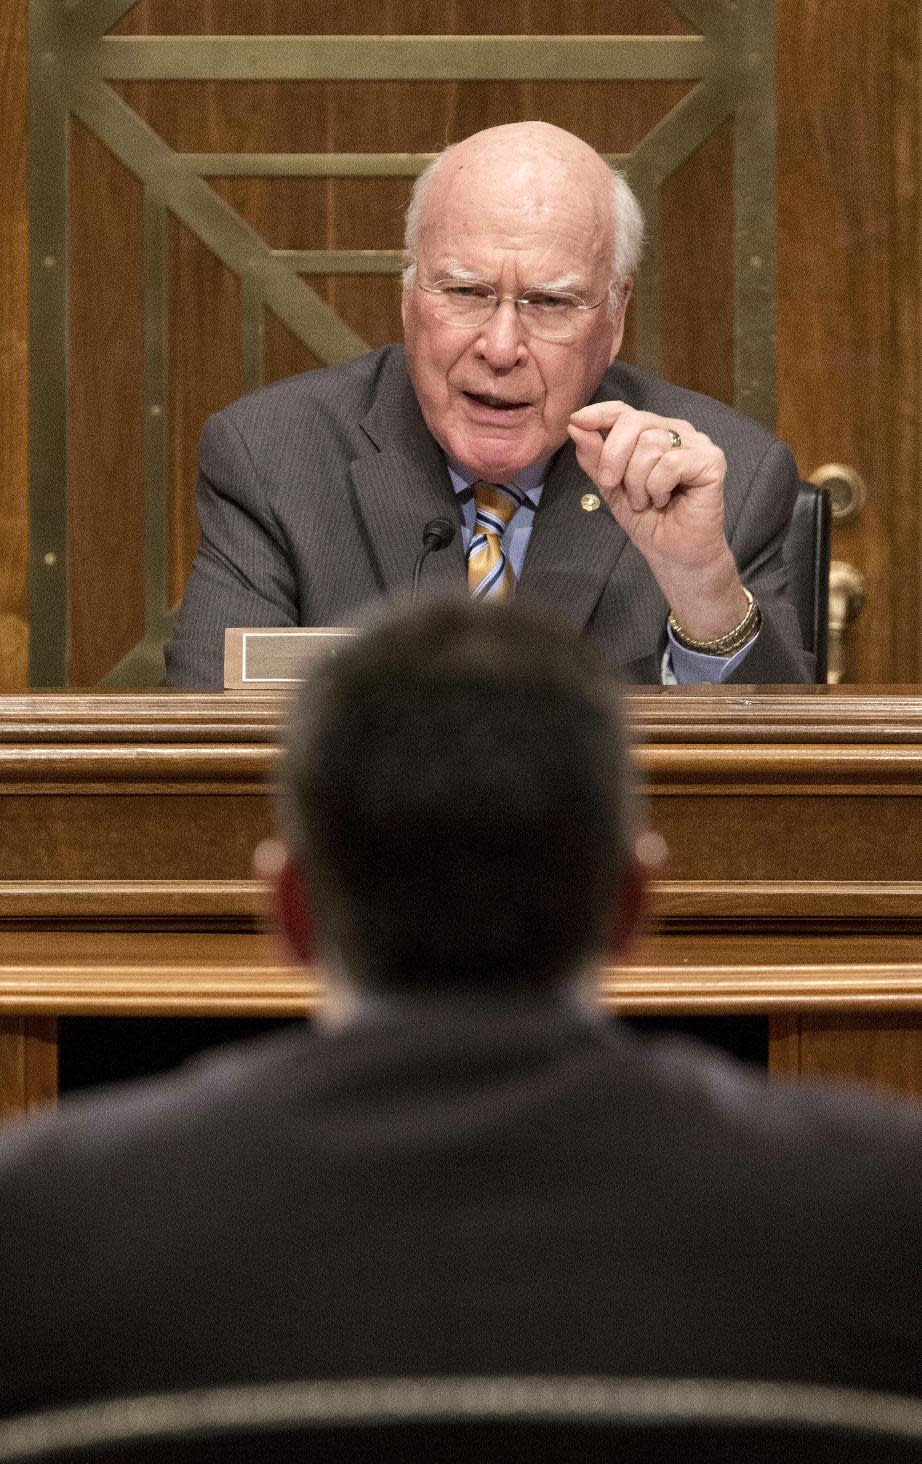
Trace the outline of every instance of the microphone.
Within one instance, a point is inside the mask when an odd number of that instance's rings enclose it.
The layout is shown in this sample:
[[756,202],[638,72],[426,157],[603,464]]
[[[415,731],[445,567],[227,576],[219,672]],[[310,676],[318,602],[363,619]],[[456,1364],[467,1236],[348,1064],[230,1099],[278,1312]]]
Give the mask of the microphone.
[[443,549],[451,543],[455,535],[455,525],[448,518],[441,517],[430,520],[424,527],[422,537],[423,546],[414,564],[411,598],[411,603],[415,602],[418,594],[422,565],[429,553]]

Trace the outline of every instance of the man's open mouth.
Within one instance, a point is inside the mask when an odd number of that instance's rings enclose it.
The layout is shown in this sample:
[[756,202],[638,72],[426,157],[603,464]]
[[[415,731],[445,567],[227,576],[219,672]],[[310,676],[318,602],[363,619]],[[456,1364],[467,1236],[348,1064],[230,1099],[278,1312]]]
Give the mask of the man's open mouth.
[[525,409],[529,404],[521,401],[510,401],[490,394],[465,391],[464,396],[474,404],[496,410],[512,413]]

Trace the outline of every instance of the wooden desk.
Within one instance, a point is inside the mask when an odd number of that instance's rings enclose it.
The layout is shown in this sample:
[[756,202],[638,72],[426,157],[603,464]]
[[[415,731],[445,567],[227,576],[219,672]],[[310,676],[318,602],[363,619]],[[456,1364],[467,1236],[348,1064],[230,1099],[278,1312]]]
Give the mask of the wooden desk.
[[[670,845],[671,858],[655,891],[651,929],[629,967],[604,973],[602,1000],[625,1013],[763,1012],[771,1017],[770,1066],[776,1073],[841,1072],[922,1094],[922,696],[906,689],[808,688],[771,692],[733,688],[659,688],[630,695],[640,762],[649,780],[649,819]],[[274,760],[273,741],[283,702],[277,696],[152,694],[40,694],[0,699],[0,1111],[17,1111],[53,1098],[56,1085],[56,1018],[68,1014],[292,1014],[315,1006],[321,993],[311,976],[286,968],[260,924],[260,894],[249,878],[250,851],[272,826],[267,786]]]

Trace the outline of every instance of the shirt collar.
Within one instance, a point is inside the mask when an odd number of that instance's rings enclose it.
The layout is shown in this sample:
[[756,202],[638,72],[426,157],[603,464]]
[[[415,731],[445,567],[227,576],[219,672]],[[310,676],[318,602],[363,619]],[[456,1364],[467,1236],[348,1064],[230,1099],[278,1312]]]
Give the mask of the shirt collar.
[[[525,496],[530,506],[536,509],[540,501],[548,465],[546,461],[528,466],[504,485],[517,487]],[[446,459],[454,491],[459,495],[467,492],[475,482],[479,480],[479,475],[453,459]]]

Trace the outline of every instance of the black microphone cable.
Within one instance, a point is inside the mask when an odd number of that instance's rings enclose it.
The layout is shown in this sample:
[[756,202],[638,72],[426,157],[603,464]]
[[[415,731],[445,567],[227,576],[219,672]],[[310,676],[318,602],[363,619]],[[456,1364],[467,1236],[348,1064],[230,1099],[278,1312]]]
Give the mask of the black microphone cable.
[[411,602],[415,602],[418,594],[421,571],[424,560],[432,552],[436,552],[448,546],[455,536],[455,526],[448,518],[439,517],[428,521],[424,527],[422,536],[423,546],[415,562],[412,581]]

